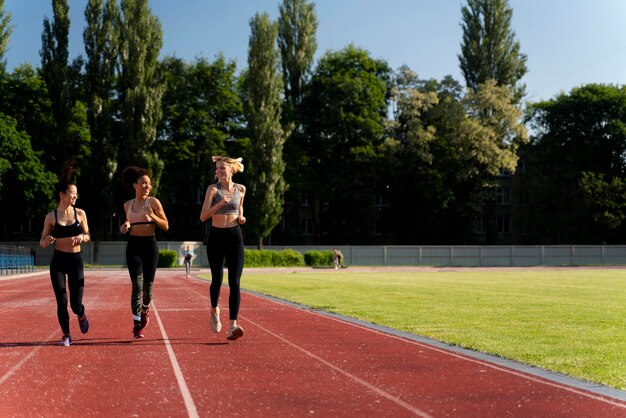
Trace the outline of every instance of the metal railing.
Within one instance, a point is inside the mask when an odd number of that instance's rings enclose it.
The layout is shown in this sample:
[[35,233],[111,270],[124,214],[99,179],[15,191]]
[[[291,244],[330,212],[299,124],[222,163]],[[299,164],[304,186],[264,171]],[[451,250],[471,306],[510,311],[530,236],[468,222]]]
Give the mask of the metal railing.
[[18,274],[30,272],[34,271],[34,254],[31,249],[32,247],[13,245],[0,245],[0,275]]
[[[266,246],[265,249],[273,250],[292,249],[301,253],[313,250],[331,250],[336,247],[343,252],[345,265],[378,266],[425,266],[448,267],[520,267],[543,266],[607,266],[626,265],[626,245],[564,245],[542,246],[337,246],[324,245],[320,246]],[[82,246],[85,263],[94,265],[111,266],[125,266],[126,241],[107,242],[96,242]],[[206,249],[202,242],[192,241],[162,241],[157,244],[161,250],[167,249],[176,251],[179,256],[179,264],[183,266],[183,253],[188,245],[194,254],[193,266],[208,266]],[[14,247],[19,246],[26,249],[26,254],[34,254],[35,258],[34,264],[38,266],[49,265],[53,252],[53,248],[42,248],[36,243],[12,243]]]

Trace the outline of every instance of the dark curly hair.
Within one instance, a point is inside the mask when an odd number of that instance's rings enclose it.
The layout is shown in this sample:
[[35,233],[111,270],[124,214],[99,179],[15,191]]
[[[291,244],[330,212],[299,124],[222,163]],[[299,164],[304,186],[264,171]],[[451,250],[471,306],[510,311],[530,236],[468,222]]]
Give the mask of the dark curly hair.
[[128,166],[123,170],[122,175],[122,181],[125,188],[132,191],[133,189],[133,184],[136,183],[139,178],[145,175],[151,178],[151,174],[149,170],[140,167],[134,166]]

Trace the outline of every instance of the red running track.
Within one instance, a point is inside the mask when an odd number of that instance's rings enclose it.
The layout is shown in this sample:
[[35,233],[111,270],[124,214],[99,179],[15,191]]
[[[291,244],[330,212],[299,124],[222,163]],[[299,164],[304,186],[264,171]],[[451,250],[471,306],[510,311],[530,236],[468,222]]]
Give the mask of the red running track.
[[[0,416],[143,416],[194,417],[198,416],[289,417],[316,416],[405,417],[626,417],[625,400],[588,391],[386,332],[244,292],[239,320],[247,334],[235,342],[226,341],[226,325],[219,335],[209,329],[209,282],[193,278],[186,279],[180,270],[157,271],[151,320],[143,340],[134,340],[131,335],[130,282],[125,271],[90,270],[86,272],[85,306],[92,326],[88,334],[81,335],[74,316],[71,323],[74,346],[62,347],[57,345],[61,335],[56,318],[54,297],[47,273],[0,281]],[[222,294],[222,322],[227,325],[227,287]]]

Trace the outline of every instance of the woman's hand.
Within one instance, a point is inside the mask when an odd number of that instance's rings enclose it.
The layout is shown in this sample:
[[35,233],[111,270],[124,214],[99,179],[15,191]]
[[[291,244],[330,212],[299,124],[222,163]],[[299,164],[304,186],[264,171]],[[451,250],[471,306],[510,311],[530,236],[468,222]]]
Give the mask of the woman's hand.
[[120,227],[120,231],[122,234],[126,234],[131,228],[131,226],[129,222],[124,222]]
[[238,216],[237,221],[240,225],[242,225],[246,223],[246,219],[243,215],[239,215],[241,216]]
[[82,234],[79,235],[74,237],[72,237],[72,244],[73,246],[77,246],[84,242],[85,240],[85,234],[80,233]]
[[40,242],[40,246],[45,248],[46,247],[47,247],[53,243],[54,243],[56,239],[50,235],[47,235],[47,236],[41,239]]

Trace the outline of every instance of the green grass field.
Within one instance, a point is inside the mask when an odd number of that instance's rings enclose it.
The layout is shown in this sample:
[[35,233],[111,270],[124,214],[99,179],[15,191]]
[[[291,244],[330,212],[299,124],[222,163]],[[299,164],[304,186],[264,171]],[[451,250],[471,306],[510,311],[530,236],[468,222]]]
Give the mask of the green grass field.
[[529,271],[436,271],[401,273],[393,272],[357,273],[348,271],[264,274],[244,274],[242,281],[243,288],[307,305],[314,308],[345,315],[467,348],[504,357],[587,380],[626,390],[626,270],[611,270],[579,269],[580,270]]

